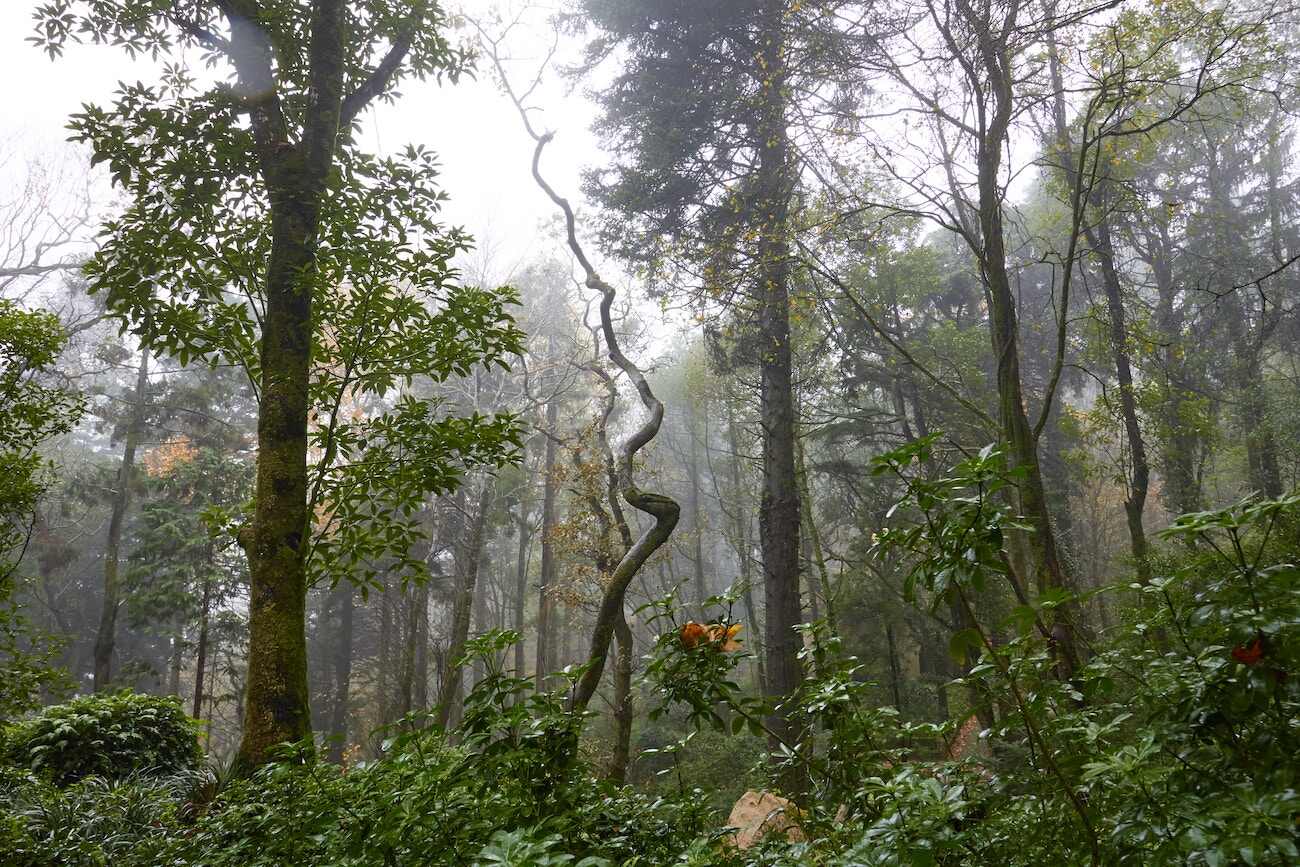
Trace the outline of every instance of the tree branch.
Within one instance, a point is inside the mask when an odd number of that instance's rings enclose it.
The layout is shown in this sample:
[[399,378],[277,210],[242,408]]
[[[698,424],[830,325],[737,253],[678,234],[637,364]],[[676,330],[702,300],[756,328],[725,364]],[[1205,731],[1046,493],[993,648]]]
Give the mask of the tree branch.
[[377,97],[383,92],[400,67],[411,47],[414,22],[405,26],[386,54],[375,68],[355,90],[344,98],[340,118],[340,127],[350,126],[361,112]]

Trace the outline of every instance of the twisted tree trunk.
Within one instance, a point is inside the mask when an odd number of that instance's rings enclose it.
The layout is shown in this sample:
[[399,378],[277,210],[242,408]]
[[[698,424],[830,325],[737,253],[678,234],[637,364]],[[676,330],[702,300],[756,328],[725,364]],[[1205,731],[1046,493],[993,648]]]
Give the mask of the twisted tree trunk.
[[533,179],[564,215],[567,243],[584,274],[586,287],[600,294],[599,316],[608,357],[633,383],[649,418],[623,443],[618,460],[618,481],[623,501],[652,519],[653,523],[626,552],[615,568],[606,587],[592,632],[587,667],[572,696],[569,707],[576,712],[584,711],[599,686],[616,626],[623,617],[624,598],[629,584],[650,556],[667,542],[680,517],[680,506],[669,496],[640,490],[634,482],[634,461],[636,454],[656,436],[662,424],[664,406],[656,397],[641,370],[623,354],[611,317],[611,308],[616,296],[614,288],[600,277],[577,238],[575,216],[570,203],[547,184],[540,171],[540,159],[553,134],[536,133],[521,101],[511,88],[499,58],[493,55],[497,69],[526,129],[535,142],[532,164]]

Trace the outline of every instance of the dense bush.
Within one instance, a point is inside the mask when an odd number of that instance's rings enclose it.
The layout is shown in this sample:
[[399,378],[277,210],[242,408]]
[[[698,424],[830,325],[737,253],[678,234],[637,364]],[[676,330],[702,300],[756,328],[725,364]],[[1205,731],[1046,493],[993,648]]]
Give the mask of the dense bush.
[[[22,867],[111,863],[117,865],[187,864],[208,867],[276,867],[293,864],[362,865],[571,864],[668,864],[697,839],[707,839],[717,823],[698,799],[667,800],[596,781],[588,768],[573,759],[578,719],[566,711],[559,695],[531,694],[531,681],[506,677],[497,667],[467,697],[465,719],[454,746],[416,715],[393,727],[382,759],[345,770],[315,759],[309,748],[289,752],[251,778],[232,782],[217,791],[203,774],[180,774],[167,779],[133,778],[114,785],[93,778],[60,790],[34,775],[11,769],[0,780],[0,804],[6,805],[0,843],[22,855]],[[490,659],[510,636],[492,635],[473,644]]]
[[[939,726],[908,723],[870,701],[857,664],[823,628],[810,628],[804,666],[811,673],[793,701],[805,734],[785,749],[787,765],[797,765],[808,784],[799,818],[807,840],[772,839],[741,853],[723,841],[724,816],[684,775],[670,798],[609,786],[578,758],[579,723],[557,694],[534,693],[531,680],[508,677],[496,662],[515,635],[497,632],[471,644],[487,675],[471,692],[453,743],[416,715],[392,729],[382,759],[345,770],[318,760],[305,748],[243,780],[221,787],[205,772],[85,780],[59,789],[51,776],[16,767],[0,769],[0,851],[18,867],[156,864],[249,867],[295,864],[368,865],[689,865],[693,867],[856,867],[1090,865],[1286,865],[1298,863],[1296,770],[1300,753],[1300,592],[1295,520],[1299,498],[1183,516],[1170,533],[1188,543],[1173,546],[1149,583],[1124,586],[1126,619],[1069,681],[1056,677],[1050,645],[1031,625],[1057,602],[1050,596],[998,630],[964,680],[972,695],[998,696],[985,748],[966,761],[934,761]],[[710,753],[743,730],[759,735],[768,707],[735,684],[737,655],[680,640],[671,599],[657,607],[666,627],[647,668],[651,685],[669,703],[655,710],[712,731]],[[995,580],[977,572],[999,517],[995,484],[972,497],[957,472],[948,491],[927,490],[928,526],[961,544],[944,547],[916,535],[926,554],[913,560],[917,603],[943,573],[954,583]],[[684,754],[668,742],[657,753],[674,782]],[[99,701],[138,705],[142,697],[119,696]]]
[[117,781],[94,776],[60,788],[33,775],[14,769],[4,769],[0,774],[0,851],[4,867],[108,867],[116,865],[164,864],[162,853],[167,844],[167,836],[178,829],[178,814],[184,809],[185,795],[191,779],[185,775],[162,777],[133,775]]
[[177,699],[137,694],[125,691],[116,694],[85,696],[60,705],[45,708],[38,716],[10,725],[4,733],[4,757],[7,762],[37,772],[60,786],[94,775],[117,780],[134,773],[168,774],[196,768],[201,760],[197,724],[184,714]]

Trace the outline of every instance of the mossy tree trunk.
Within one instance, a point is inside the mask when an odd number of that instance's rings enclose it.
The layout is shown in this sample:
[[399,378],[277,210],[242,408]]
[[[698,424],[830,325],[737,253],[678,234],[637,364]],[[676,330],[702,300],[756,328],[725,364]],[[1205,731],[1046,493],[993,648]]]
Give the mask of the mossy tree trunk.
[[295,143],[277,96],[273,47],[254,17],[231,17],[231,46],[242,88],[260,95],[250,108],[260,172],[270,198],[272,248],[265,276],[265,307],[259,351],[261,383],[254,517],[240,535],[250,566],[249,643],[243,736],[237,762],[245,771],[265,762],[275,744],[300,741],[311,736],[305,627],[306,601],[306,556],[308,547],[307,460],[308,387],[312,340],[312,304],[317,240],[327,179],[334,162],[343,100],[343,0],[322,0],[313,5],[310,52],[312,96],[301,136]]

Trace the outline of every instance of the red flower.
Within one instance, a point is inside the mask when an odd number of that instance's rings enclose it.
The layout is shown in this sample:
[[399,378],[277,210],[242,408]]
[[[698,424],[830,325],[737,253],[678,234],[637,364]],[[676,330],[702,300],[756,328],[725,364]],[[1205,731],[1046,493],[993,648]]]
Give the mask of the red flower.
[[1262,638],[1256,637],[1254,641],[1248,646],[1237,646],[1230,652],[1233,659],[1245,665],[1249,666],[1254,665],[1259,662],[1263,654]]

